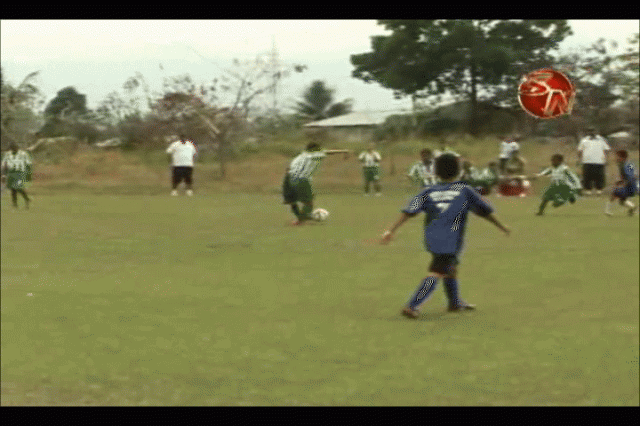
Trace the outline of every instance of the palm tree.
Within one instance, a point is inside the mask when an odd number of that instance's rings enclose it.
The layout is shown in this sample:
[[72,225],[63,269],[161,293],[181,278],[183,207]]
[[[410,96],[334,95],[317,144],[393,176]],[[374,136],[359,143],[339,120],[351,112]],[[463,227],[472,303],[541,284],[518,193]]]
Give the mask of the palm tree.
[[346,114],[352,111],[352,99],[347,99],[341,102],[334,102],[334,90],[327,87],[325,82],[320,80],[316,80],[306,89],[303,95],[303,99],[297,103],[296,110],[297,114],[303,118],[314,121]]

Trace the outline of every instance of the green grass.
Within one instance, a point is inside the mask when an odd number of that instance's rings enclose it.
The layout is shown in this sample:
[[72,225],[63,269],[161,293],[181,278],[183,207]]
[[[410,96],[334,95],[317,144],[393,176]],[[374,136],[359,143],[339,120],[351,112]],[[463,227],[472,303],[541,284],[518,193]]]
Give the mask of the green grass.
[[478,305],[478,312],[447,314],[441,283],[417,321],[403,318],[398,313],[425,274],[429,258],[422,248],[420,218],[405,225],[391,246],[376,245],[375,239],[396,217],[408,193],[388,193],[378,199],[352,194],[319,194],[317,204],[332,212],[328,223],[298,228],[285,227],[292,217],[277,195],[200,193],[195,197],[57,194],[37,196],[30,211],[13,211],[3,193],[1,212],[2,405],[638,405],[639,219],[626,217],[620,208],[612,218],[603,217],[603,199],[581,199],[576,205],[550,209],[544,218],[532,216],[539,198],[491,198],[499,217],[514,230],[508,238],[477,217],[471,217],[459,276],[462,298]]

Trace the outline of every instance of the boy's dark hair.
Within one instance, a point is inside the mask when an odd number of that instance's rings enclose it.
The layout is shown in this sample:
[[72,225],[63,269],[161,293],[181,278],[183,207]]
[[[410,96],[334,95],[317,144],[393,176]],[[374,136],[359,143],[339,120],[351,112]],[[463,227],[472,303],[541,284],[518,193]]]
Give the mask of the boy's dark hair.
[[555,159],[559,161],[559,162],[563,162],[564,158],[563,155],[559,154],[555,154],[551,157],[552,161]]
[[430,155],[432,154],[432,150],[430,149],[425,148],[420,151],[420,154],[421,156],[425,154],[430,154]]
[[451,154],[443,154],[436,158],[435,167],[435,171],[437,176],[445,180],[447,180],[457,176],[460,171],[460,167],[459,162],[457,157]]
[[316,142],[311,142],[307,144],[306,149],[308,151],[315,151],[319,149],[320,148],[320,144]]
[[18,149],[18,148],[17,144],[12,142],[9,146],[9,150],[12,151],[17,151]]
[[616,155],[617,155],[621,158],[626,160],[628,157],[628,152],[625,150],[618,150],[617,152],[616,150]]

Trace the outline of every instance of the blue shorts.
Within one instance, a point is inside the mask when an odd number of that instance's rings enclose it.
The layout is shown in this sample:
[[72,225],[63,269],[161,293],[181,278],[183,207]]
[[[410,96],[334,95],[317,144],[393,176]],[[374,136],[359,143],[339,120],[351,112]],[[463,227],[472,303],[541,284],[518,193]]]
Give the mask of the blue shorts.
[[622,201],[626,200],[626,198],[636,195],[636,188],[632,186],[626,186],[621,188],[617,188],[613,191],[613,195],[620,199]]

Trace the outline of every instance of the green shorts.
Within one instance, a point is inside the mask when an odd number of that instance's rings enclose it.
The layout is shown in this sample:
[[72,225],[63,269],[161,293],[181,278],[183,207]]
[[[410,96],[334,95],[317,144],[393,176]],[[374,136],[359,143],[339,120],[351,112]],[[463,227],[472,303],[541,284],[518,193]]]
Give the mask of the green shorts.
[[294,179],[289,176],[289,174],[285,174],[282,191],[284,200],[284,204],[289,204],[299,202],[307,203],[313,201],[313,194],[310,182],[309,180],[304,178]]
[[542,196],[543,200],[552,202],[554,207],[558,207],[566,203],[567,201],[574,202],[577,198],[579,191],[568,186],[563,184],[555,184],[548,186]]
[[376,181],[380,179],[380,168],[376,166],[372,167],[363,167],[363,174],[365,182],[369,182]]
[[18,171],[16,172],[9,172],[7,175],[7,187],[13,190],[19,190],[24,189],[25,184],[26,180],[26,173]]

